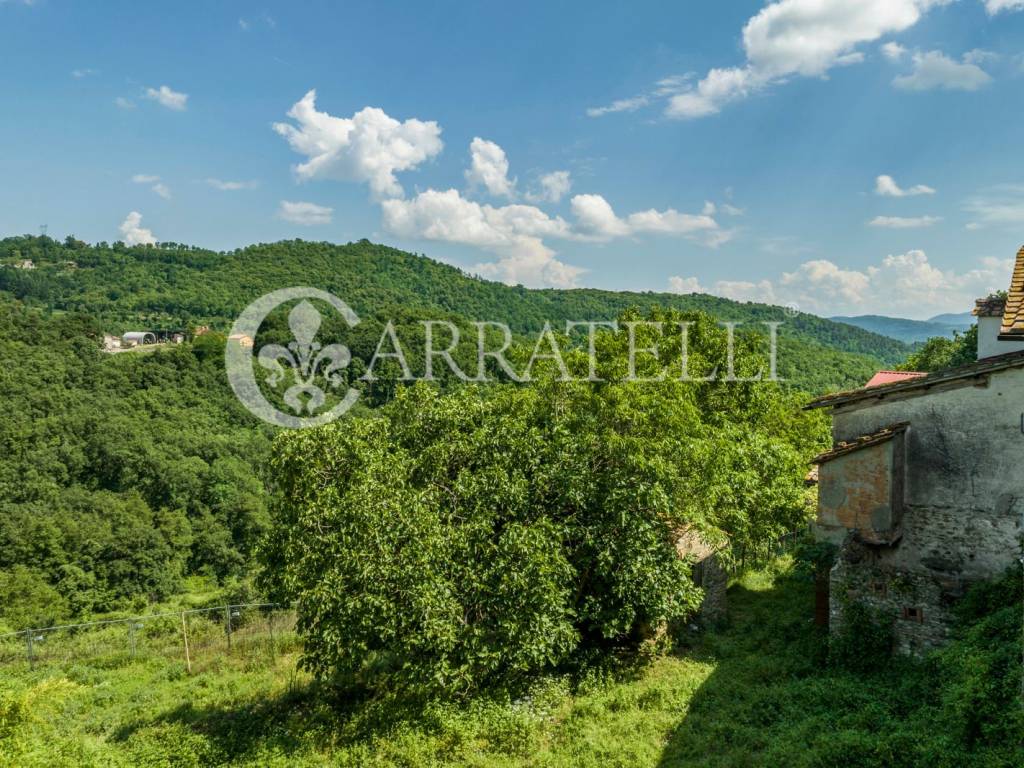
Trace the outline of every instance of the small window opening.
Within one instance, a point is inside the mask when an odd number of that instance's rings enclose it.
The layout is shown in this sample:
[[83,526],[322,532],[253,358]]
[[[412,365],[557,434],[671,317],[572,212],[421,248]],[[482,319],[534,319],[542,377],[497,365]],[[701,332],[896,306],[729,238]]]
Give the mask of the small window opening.
[[910,621],[915,621],[919,623],[923,622],[923,609],[915,606],[907,606],[903,608],[902,615],[903,619]]

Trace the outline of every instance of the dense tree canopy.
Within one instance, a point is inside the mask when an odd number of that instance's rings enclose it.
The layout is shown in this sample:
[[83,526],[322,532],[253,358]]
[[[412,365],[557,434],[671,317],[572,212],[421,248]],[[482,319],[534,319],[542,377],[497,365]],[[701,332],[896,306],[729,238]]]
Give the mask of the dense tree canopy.
[[900,366],[901,370],[930,372],[952,368],[970,364],[977,361],[978,327],[974,325],[964,333],[955,332],[953,338],[943,337],[933,337],[909,355],[905,363]]
[[[223,332],[250,301],[269,291],[292,285],[310,285],[332,292],[347,302],[364,321],[360,329],[375,339],[387,318],[445,317],[504,322],[517,334],[536,334],[548,321],[560,328],[567,321],[612,320],[630,308],[646,312],[656,307],[705,312],[722,321],[735,321],[754,326],[766,321],[781,323],[780,371],[793,385],[813,393],[862,385],[879,367],[895,365],[910,349],[899,341],[804,313],[786,313],[780,307],[732,301],[708,295],[547,289],[537,290],[485,281],[425,257],[364,241],[342,245],[297,240],[255,245],[223,254],[173,243],[129,247],[121,243],[88,245],[70,237],[62,243],[47,237],[24,237],[0,239],[0,289],[27,303],[69,311],[86,311],[100,320],[105,331],[123,332],[141,327],[162,328],[207,324]],[[21,259],[32,259],[37,268],[28,270],[10,268]]]
[[[423,384],[403,391],[376,415],[279,436],[272,467],[281,492],[277,520],[265,554],[269,584],[279,597],[298,601],[307,666],[318,675],[455,691],[518,678],[564,661],[581,649],[626,644],[689,616],[700,598],[686,561],[678,557],[674,543],[683,528],[693,528],[721,545],[725,561],[766,552],[781,535],[806,521],[802,481],[808,458],[827,438],[819,415],[800,414],[797,400],[767,382],[621,381],[627,363],[625,331],[599,335],[600,382],[563,382],[555,367],[533,386],[462,387],[445,394]],[[706,316],[690,315],[689,368],[695,378],[726,367],[726,335]],[[680,334],[663,338],[661,361],[645,358],[638,372],[646,377],[680,369]],[[749,340],[737,352],[737,372],[749,376],[762,363]],[[680,315],[661,312],[654,316],[671,327]],[[566,363],[576,372],[586,368],[578,353]]]
[[[207,357],[187,345],[112,356],[99,351],[100,328],[92,318],[70,314],[51,318],[14,302],[0,303],[0,400],[5,406],[0,419],[0,619],[14,625],[41,624],[74,615],[126,606],[139,599],[159,599],[176,591],[185,573],[207,573],[220,577],[245,573],[250,551],[266,525],[265,490],[256,470],[268,453],[270,433],[243,410],[225,384],[221,349]],[[61,599],[50,599],[54,587]]]

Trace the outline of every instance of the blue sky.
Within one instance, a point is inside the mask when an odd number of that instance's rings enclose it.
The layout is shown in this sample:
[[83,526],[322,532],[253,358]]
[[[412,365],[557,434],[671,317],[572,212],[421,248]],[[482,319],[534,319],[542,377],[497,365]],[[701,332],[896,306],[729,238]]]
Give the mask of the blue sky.
[[877,313],[915,317],[969,309],[974,296],[1007,285],[1012,259],[1024,238],[1024,172],[1020,167],[1020,125],[1024,124],[1024,0],[804,0],[644,3],[163,3],[0,0],[0,83],[7,107],[0,123],[0,233],[74,234],[84,240],[175,241],[222,249],[292,237],[341,242],[367,237],[432,256],[488,277],[535,286],[587,286],[614,289],[695,291],[797,306],[820,314]]

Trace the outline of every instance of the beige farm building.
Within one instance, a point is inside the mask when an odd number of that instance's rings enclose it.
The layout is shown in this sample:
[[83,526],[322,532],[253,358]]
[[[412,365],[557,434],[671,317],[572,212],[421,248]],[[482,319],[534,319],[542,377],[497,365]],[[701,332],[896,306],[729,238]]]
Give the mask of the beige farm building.
[[819,398],[808,407],[831,409],[834,449],[818,457],[819,502],[816,529],[819,538],[839,545],[839,553],[828,579],[828,621],[833,631],[841,625],[851,599],[869,604],[891,619],[898,651],[913,653],[944,643],[951,627],[951,609],[972,582],[999,576],[1021,556],[1024,525],[1024,355],[1024,248],[1020,249],[1007,299],[991,297],[977,301],[979,338],[977,363],[928,375],[883,377],[881,384]]

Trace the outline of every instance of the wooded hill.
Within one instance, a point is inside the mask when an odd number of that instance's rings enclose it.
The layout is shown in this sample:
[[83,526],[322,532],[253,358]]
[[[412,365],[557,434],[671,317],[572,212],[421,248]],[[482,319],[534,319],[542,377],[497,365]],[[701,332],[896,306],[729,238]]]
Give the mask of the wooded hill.
[[[766,321],[781,321],[780,373],[799,388],[813,393],[862,385],[877,369],[903,361],[911,349],[899,341],[806,313],[789,314],[779,307],[734,301],[702,294],[616,292],[592,289],[531,289],[486,281],[429,258],[365,241],[340,245],[325,242],[285,241],[220,253],[174,243],[129,248],[122,243],[89,245],[70,236],[62,243],[47,237],[23,236],[0,240],[0,290],[28,304],[56,310],[85,312],[96,318],[108,333],[140,327],[172,327],[204,324],[225,331],[241,309],[256,297],[271,290],[294,285],[316,286],[340,296],[365,320],[371,321],[363,333],[368,333],[387,317],[413,322],[426,317],[502,321],[519,334],[537,333],[548,320],[557,328],[569,320],[613,320],[629,307],[645,313],[654,307],[706,312],[721,321],[736,321],[751,327]],[[36,269],[17,269],[12,266],[24,259],[31,259]]]

